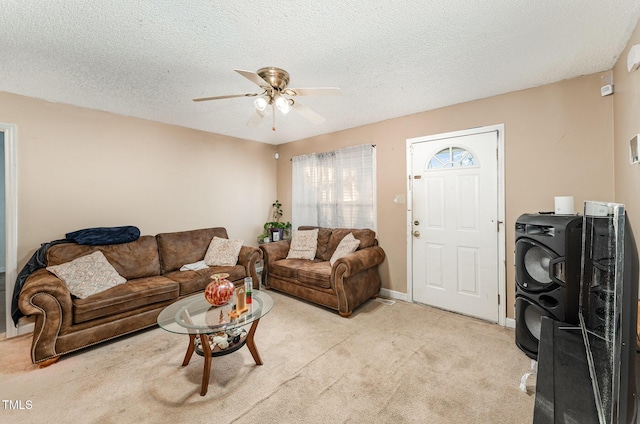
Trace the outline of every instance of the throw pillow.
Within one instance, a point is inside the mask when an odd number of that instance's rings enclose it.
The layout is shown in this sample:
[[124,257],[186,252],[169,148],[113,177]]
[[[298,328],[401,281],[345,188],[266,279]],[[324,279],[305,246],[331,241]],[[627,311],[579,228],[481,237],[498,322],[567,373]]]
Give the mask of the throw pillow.
[[312,230],[299,230],[295,232],[292,239],[287,257],[287,259],[305,259],[312,260],[315,258],[317,247],[318,229],[314,229]]
[[126,279],[119,275],[115,269],[108,261],[101,251],[97,251],[91,254],[74,259],[73,261],[62,264],[48,267],[46,269],[54,274],[66,284],[72,294],[78,298],[83,299],[87,297],[126,282]]
[[342,239],[338,245],[330,260],[330,263],[332,267],[336,261],[341,258],[352,252],[356,251],[359,245],[360,245],[360,241],[356,239],[353,235],[353,233],[350,233]]
[[243,244],[243,240],[231,240],[214,236],[205,255],[204,262],[209,266],[233,266],[237,264],[238,256]]

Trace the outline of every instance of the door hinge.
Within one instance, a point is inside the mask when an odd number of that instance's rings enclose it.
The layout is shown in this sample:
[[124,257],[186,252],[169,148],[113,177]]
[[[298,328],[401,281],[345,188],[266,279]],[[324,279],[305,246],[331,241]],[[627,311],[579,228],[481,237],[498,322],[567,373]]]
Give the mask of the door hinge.
[[501,303],[500,293],[499,295],[498,293],[498,305],[502,304]]

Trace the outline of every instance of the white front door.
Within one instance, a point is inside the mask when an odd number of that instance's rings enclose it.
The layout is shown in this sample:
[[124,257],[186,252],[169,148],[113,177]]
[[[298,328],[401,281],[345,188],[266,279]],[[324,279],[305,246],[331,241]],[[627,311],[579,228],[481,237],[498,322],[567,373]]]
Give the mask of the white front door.
[[488,132],[412,143],[410,147],[412,200],[411,211],[413,300],[422,303],[495,322],[499,320],[498,188],[498,131]]

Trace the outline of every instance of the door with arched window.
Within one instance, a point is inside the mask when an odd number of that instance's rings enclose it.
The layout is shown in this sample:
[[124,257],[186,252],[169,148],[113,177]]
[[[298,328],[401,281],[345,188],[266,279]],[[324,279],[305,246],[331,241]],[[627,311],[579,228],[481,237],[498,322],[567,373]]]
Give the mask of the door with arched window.
[[498,205],[497,130],[483,133],[416,142],[410,145],[412,203],[411,207],[412,243],[412,286],[413,300],[422,303],[495,322],[499,321],[498,230]]

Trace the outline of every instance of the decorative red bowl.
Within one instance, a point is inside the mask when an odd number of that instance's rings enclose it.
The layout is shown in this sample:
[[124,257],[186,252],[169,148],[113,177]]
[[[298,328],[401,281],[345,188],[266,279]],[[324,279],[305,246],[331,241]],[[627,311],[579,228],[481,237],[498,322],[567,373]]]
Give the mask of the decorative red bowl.
[[214,280],[206,286],[204,293],[205,299],[211,304],[215,306],[222,306],[229,302],[232,298],[235,291],[235,287],[233,283],[226,279],[230,274],[215,274],[210,277]]

